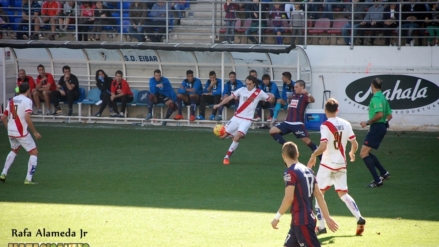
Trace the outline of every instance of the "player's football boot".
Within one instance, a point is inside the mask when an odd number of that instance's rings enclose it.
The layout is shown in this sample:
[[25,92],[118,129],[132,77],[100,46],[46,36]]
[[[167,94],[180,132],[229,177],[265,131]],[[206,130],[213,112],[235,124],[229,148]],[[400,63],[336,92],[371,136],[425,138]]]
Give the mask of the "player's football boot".
[[362,217],[361,216],[357,222],[357,226],[356,235],[358,236],[362,235],[362,234],[364,231],[364,227],[366,223],[366,220]]
[[228,158],[224,158],[223,163],[225,165],[229,165],[230,163],[230,162]]
[[166,126],[167,125],[167,121],[163,121],[161,125],[164,126]]
[[267,122],[271,122],[272,121],[272,117],[268,117],[266,120]]
[[383,181],[381,181],[378,183],[377,183],[374,181],[373,181],[367,186],[365,186],[371,188],[375,188],[383,186]]
[[190,121],[195,121],[195,119],[196,119],[194,115],[191,115],[190,117]]
[[1,174],[0,179],[1,182],[5,182],[6,178],[6,175],[5,174]]
[[200,115],[195,118],[198,120],[205,120],[204,116]]
[[179,114],[175,116],[174,119],[175,120],[180,120],[184,119],[182,115],[180,114]]
[[215,115],[212,114],[209,118],[209,120],[215,120]]
[[24,182],[25,185],[37,185],[38,183],[32,180],[30,181],[26,179]]
[[254,118],[253,121],[257,122],[261,121],[261,118],[258,116]]
[[61,109],[57,109],[57,111],[56,109],[53,115],[55,116],[59,116],[63,115],[63,113]]
[[150,120],[152,118],[152,114],[151,113],[147,113],[149,114],[145,117],[145,120]]
[[215,119],[217,121],[221,121],[222,119],[222,115],[218,115]]
[[389,172],[385,172],[387,173],[381,176],[380,177],[381,181],[389,180],[390,178],[390,173]]
[[316,235],[324,234],[328,233],[327,232],[326,228],[319,229],[321,228],[317,227],[316,226],[315,231]]

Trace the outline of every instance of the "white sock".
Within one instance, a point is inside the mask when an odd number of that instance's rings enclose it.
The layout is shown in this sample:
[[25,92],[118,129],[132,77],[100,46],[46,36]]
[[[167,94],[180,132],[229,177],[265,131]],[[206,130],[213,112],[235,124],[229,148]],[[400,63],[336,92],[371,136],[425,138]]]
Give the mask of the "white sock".
[[321,229],[325,228],[325,221],[320,208],[317,201],[316,200],[315,211],[316,209],[317,218],[319,222],[319,229]]
[[37,165],[37,156],[33,155],[31,155],[29,159],[28,165],[28,169],[27,173],[26,180],[31,181]]
[[227,153],[225,157],[225,158],[229,158],[236,149],[238,147],[239,143],[240,142],[237,142],[233,141],[229,148]]
[[353,215],[356,217],[357,221],[358,221],[361,216],[361,214],[354,200],[349,194],[346,194],[341,197],[341,200],[345,202],[346,205]]
[[4,168],[2,172],[2,174],[8,175],[7,174],[7,173],[10,167],[14,161],[16,156],[18,155],[15,152],[11,151],[10,152],[7,157],[5,163]]

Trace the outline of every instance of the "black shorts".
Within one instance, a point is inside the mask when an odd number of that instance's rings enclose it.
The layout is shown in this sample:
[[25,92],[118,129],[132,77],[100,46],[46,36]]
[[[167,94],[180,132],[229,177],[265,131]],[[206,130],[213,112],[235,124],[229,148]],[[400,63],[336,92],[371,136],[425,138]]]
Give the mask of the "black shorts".
[[319,241],[315,232],[315,228],[316,224],[314,223],[315,224],[301,225],[292,225],[285,240],[284,246],[287,247],[298,247],[307,246],[320,247],[321,245]]
[[168,97],[167,96],[160,93],[156,93],[155,95],[157,99],[157,102],[155,103],[163,103],[163,104],[167,102],[167,101],[171,99],[172,98]]
[[379,147],[387,131],[387,128],[385,123],[375,123],[370,125],[370,127],[369,131],[366,136],[363,145],[377,150]]
[[282,123],[278,123],[275,127],[282,131],[280,132],[284,135],[291,133],[292,133],[299,139],[307,137],[309,137],[309,135],[304,125],[305,124],[296,124],[298,125],[289,124],[285,122],[280,122]]

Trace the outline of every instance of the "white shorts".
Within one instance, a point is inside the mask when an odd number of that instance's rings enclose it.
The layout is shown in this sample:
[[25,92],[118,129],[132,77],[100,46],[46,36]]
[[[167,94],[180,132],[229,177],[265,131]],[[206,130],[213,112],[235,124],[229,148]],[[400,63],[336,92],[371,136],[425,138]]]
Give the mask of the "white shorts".
[[30,133],[24,137],[21,138],[9,137],[9,140],[11,145],[11,149],[17,150],[21,145],[27,152],[33,151],[32,150],[36,149],[36,145]]
[[316,177],[320,190],[328,190],[333,184],[336,191],[348,191],[347,182],[347,170],[345,169],[336,170],[332,170],[324,166],[320,165]]
[[226,133],[230,134],[230,135],[234,136],[239,132],[243,134],[245,136],[248,130],[252,124],[252,122],[253,121],[240,118],[234,116],[231,120],[226,123],[225,127]]

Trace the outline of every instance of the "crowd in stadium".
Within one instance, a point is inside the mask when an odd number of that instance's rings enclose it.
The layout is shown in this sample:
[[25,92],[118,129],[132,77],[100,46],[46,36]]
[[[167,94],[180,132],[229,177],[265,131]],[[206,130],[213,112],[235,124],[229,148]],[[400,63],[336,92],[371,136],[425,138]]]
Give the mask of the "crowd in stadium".
[[[425,2],[410,0],[403,2],[391,2],[376,0],[363,2],[358,0],[346,1],[315,1],[305,2],[292,0],[288,2],[259,0],[247,1],[236,1],[228,0],[220,7],[224,10],[214,16],[221,21],[209,26],[223,38],[223,44],[235,44],[235,36],[242,36],[240,43],[291,44],[303,45],[305,34],[325,36],[335,35],[342,36],[342,43],[348,45],[354,44],[356,40],[351,40],[351,35],[358,38],[357,45],[396,45],[392,39],[401,35],[406,46],[423,45],[422,39],[415,43],[414,37],[421,38],[426,37],[424,44],[434,46],[439,43],[439,21],[436,1],[432,0]],[[132,2],[117,2],[65,1],[49,0],[45,1],[23,0],[0,0],[0,27],[3,38],[41,40],[45,39],[52,40],[60,39],[68,34],[74,34],[67,38],[79,41],[101,41],[101,32],[106,31],[110,39],[122,31],[126,36],[126,41],[151,42],[162,42],[166,34],[172,31],[175,26],[182,25],[182,19],[187,19],[187,13],[191,3],[187,0]],[[196,31],[193,23],[189,23],[185,26]],[[377,37],[383,37],[383,42],[376,42]],[[204,35],[201,33],[193,35]],[[262,38],[258,39],[259,34]]]

